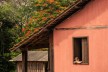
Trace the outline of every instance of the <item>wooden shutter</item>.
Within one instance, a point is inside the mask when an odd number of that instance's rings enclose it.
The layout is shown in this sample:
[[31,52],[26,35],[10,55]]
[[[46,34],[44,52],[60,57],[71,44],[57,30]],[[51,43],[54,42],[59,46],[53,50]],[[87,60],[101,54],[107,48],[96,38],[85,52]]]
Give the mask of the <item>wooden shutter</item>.
[[87,38],[82,38],[82,62],[84,63],[88,63],[88,42]]

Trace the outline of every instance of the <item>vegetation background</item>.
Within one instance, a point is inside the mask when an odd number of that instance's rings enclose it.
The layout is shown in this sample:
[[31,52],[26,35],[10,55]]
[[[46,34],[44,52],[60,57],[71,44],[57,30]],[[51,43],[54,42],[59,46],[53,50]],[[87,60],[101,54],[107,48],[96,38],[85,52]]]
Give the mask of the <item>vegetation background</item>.
[[58,15],[64,11],[68,6],[76,1],[77,0],[2,0],[2,1],[0,0],[0,72],[15,72],[16,66],[14,62],[10,62],[9,60],[14,57],[18,55],[20,53],[18,52],[10,52],[9,49],[15,44],[19,42],[25,38],[30,35],[35,31],[38,31],[41,27],[42,29],[42,26],[46,24],[52,20]]

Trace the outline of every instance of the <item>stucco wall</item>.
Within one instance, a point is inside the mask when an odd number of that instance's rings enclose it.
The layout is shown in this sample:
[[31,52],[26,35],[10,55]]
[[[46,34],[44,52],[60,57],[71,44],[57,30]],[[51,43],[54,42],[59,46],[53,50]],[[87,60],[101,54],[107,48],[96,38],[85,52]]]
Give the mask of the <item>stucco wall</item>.
[[[108,40],[108,28],[105,28],[101,29],[88,29],[70,30],[54,30],[54,72],[108,72]],[[88,4],[81,10],[76,13],[60,24],[55,28],[62,28],[83,27],[100,26],[104,26],[108,25],[108,0],[93,0]],[[75,37],[84,37],[82,36],[87,36],[89,39],[89,65],[74,65],[73,62],[73,47],[72,38]]]

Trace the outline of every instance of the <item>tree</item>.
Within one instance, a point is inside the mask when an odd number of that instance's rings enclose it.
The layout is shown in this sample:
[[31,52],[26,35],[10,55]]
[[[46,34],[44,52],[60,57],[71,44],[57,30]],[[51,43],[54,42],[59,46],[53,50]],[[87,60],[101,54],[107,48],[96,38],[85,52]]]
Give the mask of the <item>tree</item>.
[[17,2],[11,2],[12,0],[9,1],[9,2],[3,1],[0,5],[0,71],[3,72],[12,72],[16,70],[14,70],[15,68],[15,64],[13,62],[9,62],[10,59],[14,56],[14,57],[18,54],[20,53],[18,53],[12,52],[12,54],[9,50],[9,47],[10,49],[13,45],[14,44],[17,42],[19,42],[19,39],[22,35],[22,28],[25,23],[27,23],[28,19],[30,16],[30,12],[32,11],[30,1],[29,3],[25,1],[24,2],[20,2],[16,3]]
[[[13,72],[15,67],[14,64],[14,63],[8,61],[12,58],[12,57],[17,55],[19,53],[11,53],[9,50],[13,45],[17,43],[21,40],[25,38],[26,38],[26,34],[27,36],[31,34],[36,30],[49,22],[53,19],[59,14],[65,10],[69,5],[72,1],[73,3],[77,0],[54,0],[56,1],[50,0],[40,0],[42,1],[38,0],[5,0],[7,1],[3,1],[0,5],[0,71],[3,72]],[[50,1],[52,2],[49,2]]]
[[0,6],[0,72],[10,72],[14,71],[15,67],[14,65],[16,65],[12,62],[9,62],[10,58],[11,60],[11,54],[13,56],[14,53],[10,53],[9,48],[11,48],[15,42],[15,40],[18,36],[19,38],[19,34],[18,30],[20,28],[17,28],[17,25],[19,25],[15,23],[18,23],[19,19],[20,16],[18,16],[22,14],[20,13],[19,9],[14,9],[17,7],[14,6],[9,2],[10,3],[6,2],[2,2],[2,4]]

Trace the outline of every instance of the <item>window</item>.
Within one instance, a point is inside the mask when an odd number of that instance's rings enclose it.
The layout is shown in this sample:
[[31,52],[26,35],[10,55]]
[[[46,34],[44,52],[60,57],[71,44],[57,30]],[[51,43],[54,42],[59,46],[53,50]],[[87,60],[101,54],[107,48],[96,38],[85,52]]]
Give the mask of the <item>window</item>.
[[74,61],[73,59],[74,63],[75,64],[88,64],[89,60],[88,62],[88,41],[87,37],[82,37],[80,38],[73,38],[73,45],[74,51],[73,49],[74,53]]

